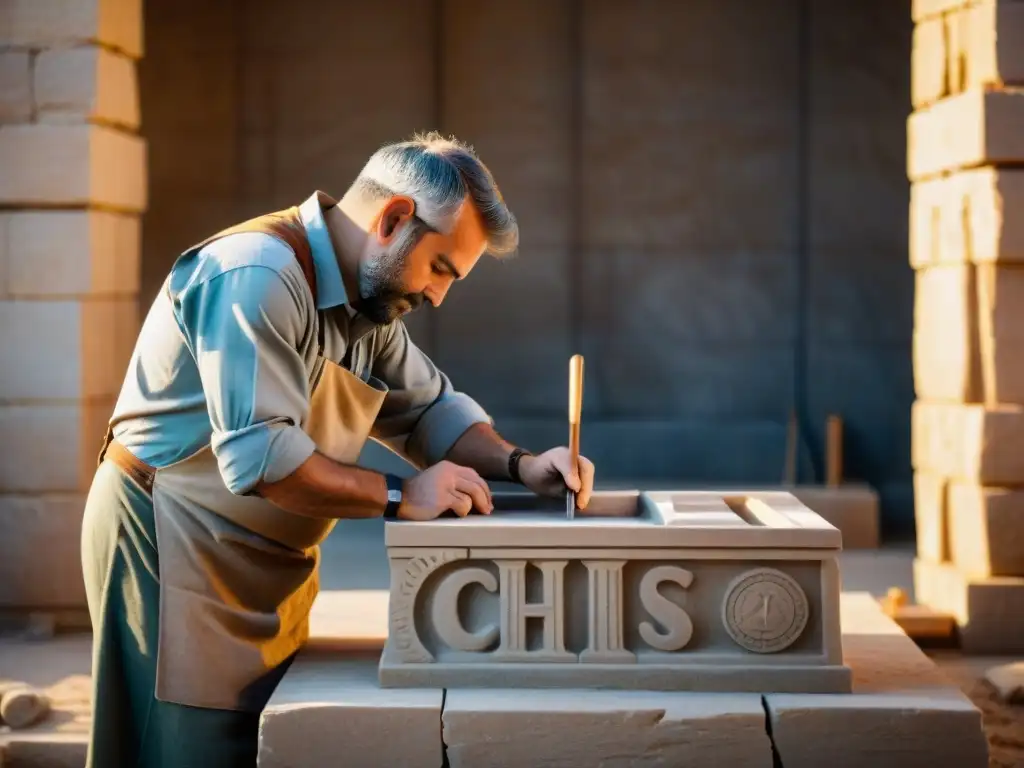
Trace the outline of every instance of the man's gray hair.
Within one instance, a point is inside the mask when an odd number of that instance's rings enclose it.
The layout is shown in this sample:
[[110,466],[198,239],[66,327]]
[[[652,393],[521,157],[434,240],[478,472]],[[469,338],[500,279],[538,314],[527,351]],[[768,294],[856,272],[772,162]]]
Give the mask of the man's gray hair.
[[447,139],[437,132],[415,135],[409,140],[384,146],[373,154],[358,176],[353,187],[364,199],[376,201],[398,195],[408,196],[416,202],[416,216],[432,230],[449,233],[460,208],[468,196],[481,216],[487,238],[487,251],[496,256],[512,253],[518,248],[518,225],[514,216],[505,204],[495,180],[471,147],[452,137]]

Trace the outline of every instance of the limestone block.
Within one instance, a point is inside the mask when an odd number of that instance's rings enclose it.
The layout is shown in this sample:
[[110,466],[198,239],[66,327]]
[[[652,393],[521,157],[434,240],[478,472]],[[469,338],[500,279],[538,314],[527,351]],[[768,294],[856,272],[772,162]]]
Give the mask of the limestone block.
[[33,111],[30,53],[23,51],[5,51],[0,54],[0,123],[19,122],[29,121]]
[[135,62],[126,56],[98,46],[42,51],[35,61],[34,80],[35,102],[39,121],[47,122],[69,122],[97,121],[135,129],[140,125],[139,96]]
[[113,398],[72,404],[0,405],[0,444],[13,447],[5,452],[0,467],[0,492],[74,491],[87,489],[96,466],[96,459],[114,403]]
[[914,181],[941,173],[981,165],[1017,162],[1024,159],[1024,88],[988,91],[978,87],[942,100],[911,115],[908,120],[908,176]]
[[1015,654],[1024,652],[1024,577],[975,577],[967,576],[951,564],[938,564],[916,559],[914,563],[914,588],[917,602],[939,611],[952,614],[957,621],[961,648],[970,653]]
[[968,5],[971,0],[912,0],[912,8],[911,10],[912,18],[916,23],[948,12]]
[[7,608],[27,608],[36,609],[77,607],[86,605],[81,563],[81,521],[85,503],[85,494],[12,495],[3,493],[0,497],[0,606]]
[[993,667],[986,671],[985,678],[997,691],[1001,699],[1011,704],[1024,704],[1024,661],[1019,661]]
[[1024,362],[1019,352],[1024,346],[1024,332],[1020,320],[1024,305],[1024,270],[1007,268],[992,264],[942,265],[916,270],[916,281],[913,350],[915,387],[918,398],[996,404],[1024,403]]
[[930,471],[950,478],[988,485],[1015,485],[1024,482],[1024,408],[1017,406],[988,407],[974,404],[957,404],[917,400],[912,407],[912,464],[915,470]]
[[450,768],[530,768],[541,765],[582,766],[638,764],[641,755],[643,764],[701,768],[722,765],[750,768],[770,768],[772,760],[771,742],[764,728],[765,715],[760,695],[740,694],[625,691],[543,691],[493,689],[487,690],[448,690],[442,718],[447,757]]
[[948,500],[949,526],[949,540],[953,564],[966,576],[1024,576],[1024,490],[985,487],[966,483],[955,483],[950,485]]
[[286,674],[263,711],[260,726],[258,766],[262,768],[318,768],[329,765],[344,768],[391,766],[435,768],[443,763],[443,749],[439,724],[444,693],[441,689],[383,690],[377,687],[375,659],[306,652],[301,653]]
[[915,26],[912,39],[911,80],[911,103],[916,107],[932,103],[947,94],[946,73],[946,49],[945,20],[939,16],[923,20]]
[[64,300],[60,301],[0,301],[0,358],[5,362],[0,368],[0,399],[67,399],[76,400],[115,396],[120,390],[139,329],[138,308],[134,299],[100,299],[93,301]]
[[4,226],[7,232],[7,293],[18,298],[38,297],[134,295],[139,291],[141,240],[141,222],[137,215],[90,210],[86,211],[21,211],[0,215],[0,232]]
[[143,0],[5,0],[0,6],[0,39],[7,45],[38,48],[66,46],[73,43],[96,42],[122,51],[135,58],[143,56]]
[[773,741],[781,764],[788,768],[864,768],[903,768],[933,766],[957,766],[961,768],[987,768],[988,746],[982,726],[981,713],[962,692],[942,675],[936,666],[892,620],[885,616],[877,602],[867,593],[844,594],[841,605],[844,636],[844,657],[854,673],[853,693],[845,695],[817,695],[767,694],[765,700]]
[[946,36],[950,43],[947,52],[947,82],[952,93],[958,93],[976,86],[999,86],[1024,82],[1024,4],[1002,0],[983,0],[978,3],[951,14],[946,18],[947,30]]
[[0,126],[0,165],[5,171],[0,177],[0,204],[35,205],[95,205],[136,212],[145,210],[147,202],[146,166],[146,144],[142,138],[104,126],[88,125],[27,124]]
[[947,562],[950,558],[947,506],[947,489],[948,481],[941,475],[933,472],[917,471],[914,475],[914,498],[916,545],[917,556],[932,562]]
[[1024,209],[1024,172],[1004,169],[980,168],[911,184],[911,194],[909,232],[911,266],[917,268],[940,264],[1015,262],[1024,261],[1024,218],[1014,212]]

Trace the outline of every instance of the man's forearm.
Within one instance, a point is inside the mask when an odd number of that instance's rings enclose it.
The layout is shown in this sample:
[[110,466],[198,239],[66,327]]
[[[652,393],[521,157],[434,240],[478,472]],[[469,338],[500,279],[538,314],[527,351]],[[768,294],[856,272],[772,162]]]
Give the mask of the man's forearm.
[[508,470],[509,457],[515,446],[503,439],[490,424],[478,423],[467,429],[451,448],[445,458],[453,463],[471,468],[486,480],[503,481],[511,480]]
[[260,483],[256,489],[261,496],[282,509],[303,516],[323,519],[380,517],[387,506],[387,486],[383,475],[362,468],[340,464],[318,453],[314,453],[290,475],[275,483]]

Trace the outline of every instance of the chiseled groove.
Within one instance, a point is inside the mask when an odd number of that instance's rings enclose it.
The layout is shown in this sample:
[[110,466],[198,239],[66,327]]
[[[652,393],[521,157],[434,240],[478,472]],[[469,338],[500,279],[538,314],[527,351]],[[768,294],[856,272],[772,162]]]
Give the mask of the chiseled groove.
[[772,762],[773,768],[784,768],[780,753],[775,742],[772,730],[771,717],[768,703],[766,697],[762,694],[761,700],[765,715],[765,730],[771,744],[772,756]]

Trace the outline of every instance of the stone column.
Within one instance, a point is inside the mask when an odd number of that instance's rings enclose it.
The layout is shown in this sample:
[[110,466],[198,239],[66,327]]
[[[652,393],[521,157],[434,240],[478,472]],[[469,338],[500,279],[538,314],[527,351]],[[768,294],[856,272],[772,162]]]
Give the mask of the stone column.
[[915,0],[912,75],[913,112],[908,122],[908,171],[912,183],[910,207],[910,260],[917,273],[913,349],[916,398],[913,416],[913,462],[915,471],[918,556],[914,569],[917,601],[956,616],[965,648],[986,651],[1024,652],[1024,169],[1024,3],[1013,0]]
[[80,520],[99,445],[126,369],[139,325],[137,301],[140,251],[140,215],[146,205],[146,146],[141,137],[136,65],[143,52],[142,0],[5,0],[0,3],[0,446],[0,612],[79,610],[84,606],[79,547]]

